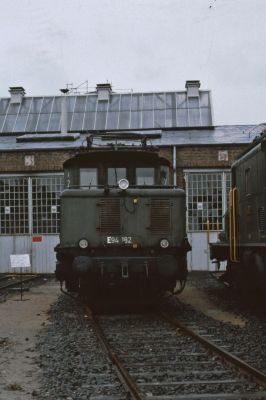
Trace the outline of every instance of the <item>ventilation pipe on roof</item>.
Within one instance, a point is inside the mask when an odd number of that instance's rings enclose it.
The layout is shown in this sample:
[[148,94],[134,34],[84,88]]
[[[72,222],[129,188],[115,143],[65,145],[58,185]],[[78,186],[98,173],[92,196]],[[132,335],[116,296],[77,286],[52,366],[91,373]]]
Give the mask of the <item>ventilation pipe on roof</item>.
[[25,91],[23,87],[10,87],[9,90],[10,96],[11,94],[11,98],[10,102],[11,104],[16,103],[21,103],[23,98],[25,94]]
[[107,82],[108,83],[101,84],[97,84],[96,88],[98,96],[98,100],[103,101],[108,101],[112,92],[112,88],[111,84]]
[[198,97],[199,95],[200,81],[198,80],[187,80],[185,86],[187,90],[187,96],[190,97]]
[[67,95],[69,91],[69,89],[60,89],[60,90],[63,94],[61,102],[61,132],[62,134],[66,134],[68,131],[68,119],[67,100]]

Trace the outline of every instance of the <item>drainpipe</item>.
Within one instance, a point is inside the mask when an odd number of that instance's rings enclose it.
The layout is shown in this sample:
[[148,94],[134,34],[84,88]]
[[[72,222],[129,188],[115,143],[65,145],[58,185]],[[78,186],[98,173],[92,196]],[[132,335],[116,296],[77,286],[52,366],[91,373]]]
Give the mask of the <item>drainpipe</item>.
[[177,182],[176,167],[176,146],[173,146],[173,182],[174,186],[177,186]]
[[67,100],[67,94],[69,91],[69,89],[60,89],[60,90],[63,94],[61,102],[61,132],[62,134],[66,134],[68,131],[68,119]]

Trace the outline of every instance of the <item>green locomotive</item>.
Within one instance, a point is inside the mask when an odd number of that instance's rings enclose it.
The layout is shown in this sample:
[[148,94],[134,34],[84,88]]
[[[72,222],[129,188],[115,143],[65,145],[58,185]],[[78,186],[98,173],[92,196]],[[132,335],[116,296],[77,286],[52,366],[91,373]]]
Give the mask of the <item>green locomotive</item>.
[[229,197],[229,208],[226,214],[226,230],[220,236],[220,240],[216,243],[210,243],[210,257],[220,262],[227,261],[226,273],[224,275],[223,279],[229,283],[243,290],[261,291],[266,292],[266,223],[265,219],[266,199],[266,135],[264,134],[252,144],[232,166],[232,187]]
[[121,289],[127,292],[159,294],[167,290],[174,291],[177,286],[182,289],[186,280],[187,272],[186,254],[190,249],[186,236],[186,207],[184,190],[177,188],[170,184],[170,164],[167,159],[159,156],[158,150],[151,148],[144,146],[105,146],[98,148],[87,148],[64,163],[65,183],[66,187],[61,196],[61,217],[60,242],[55,249],[57,257],[56,278],[65,284],[67,290],[81,293],[84,296],[93,297],[102,290]]

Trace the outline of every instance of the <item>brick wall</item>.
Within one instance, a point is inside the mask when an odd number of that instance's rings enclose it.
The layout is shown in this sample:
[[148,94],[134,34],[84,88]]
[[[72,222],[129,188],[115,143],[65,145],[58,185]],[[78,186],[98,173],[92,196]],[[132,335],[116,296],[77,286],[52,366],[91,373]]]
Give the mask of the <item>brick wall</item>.
[[[177,185],[184,188],[185,184],[184,177],[184,169],[220,169],[230,168],[232,164],[238,157],[243,151],[246,147],[246,145],[217,146],[216,146],[184,146],[176,148],[176,165]],[[172,164],[173,158],[173,148],[164,148],[160,150],[160,155],[167,158]],[[219,152],[223,152],[220,156],[225,155],[223,151],[227,151],[228,156],[228,160],[219,160],[219,156]]]
[[[55,172],[62,171],[63,162],[75,154],[75,151],[28,151],[24,152],[0,152],[0,173],[31,172],[48,172],[53,171]],[[33,160],[32,155],[34,158]]]
[[[177,167],[176,171],[177,175],[177,185],[183,187],[184,187],[184,177],[183,170],[187,169],[222,168],[229,168],[235,159],[241,154],[245,147],[244,145],[226,146],[209,146],[187,146],[177,147],[176,152],[176,159]],[[68,150],[54,151],[49,151],[0,152],[0,173],[38,172],[55,172],[62,171],[62,166],[65,161],[76,153],[75,150]],[[172,165],[173,159],[173,148],[169,147],[160,149],[160,156],[167,158]],[[228,160],[219,161],[218,155],[220,151],[225,151],[226,149],[228,153]],[[26,165],[27,161],[32,164],[32,156],[34,157],[34,161],[33,165]]]

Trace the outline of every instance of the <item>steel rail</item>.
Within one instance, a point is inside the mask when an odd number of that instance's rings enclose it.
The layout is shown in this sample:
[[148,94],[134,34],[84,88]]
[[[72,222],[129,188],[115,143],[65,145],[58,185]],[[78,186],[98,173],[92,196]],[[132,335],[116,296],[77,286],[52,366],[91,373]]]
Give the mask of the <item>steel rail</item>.
[[13,280],[12,278],[12,282],[7,283],[3,285],[2,286],[0,282],[0,291],[4,289],[12,288],[12,287],[16,286],[21,283],[29,282],[38,278],[40,277],[38,275],[34,275],[32,276],[28,276],[22,279],[22,282],[18,276]]
[[144,398],[140,395],[139,390],[137,386],[114,352],[111,349],[108,340],[107,340],[103,331],[97,320],[94,316],[90,308],[85,305],[85,310],[89,319],[90,319],[92,326],[102,348],[118,371],[118,376],[120,380],[123,385],[130,393],[133,399],[138,400],[144,400]]
[[204,345],[205,348],[216,354],[233,367],[237,367],[241,372],[250,378],[266,390],[266,375],[257,369],[251,366],[247,363],[236,356],[230,353],[204,337],[198,334],[178,321],[169,317],[166,313],[161,310],[157,310],[159,316],[172,325],[199,342]]

